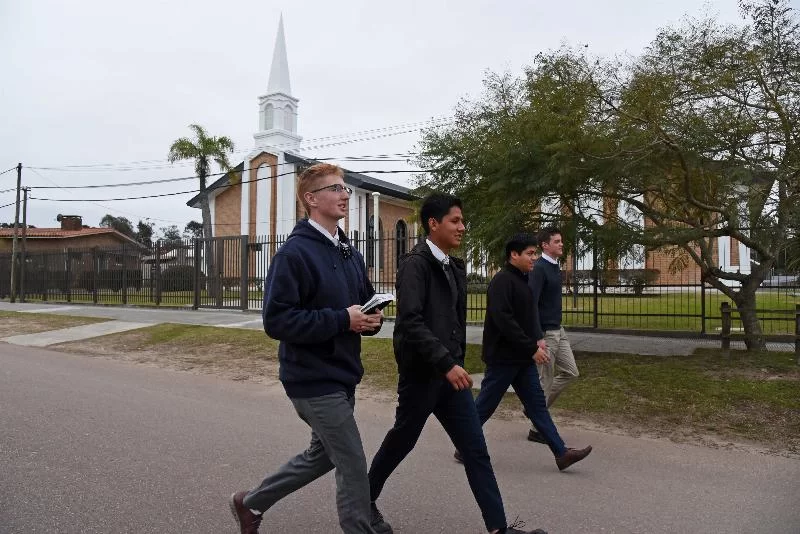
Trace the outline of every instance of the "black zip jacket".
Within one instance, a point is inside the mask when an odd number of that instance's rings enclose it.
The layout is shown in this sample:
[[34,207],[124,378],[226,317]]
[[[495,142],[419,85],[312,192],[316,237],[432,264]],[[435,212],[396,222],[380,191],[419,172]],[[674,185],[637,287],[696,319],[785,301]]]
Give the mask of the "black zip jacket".
[[538,310],[534,303],[533,294],[528,284],[528,274],[507,263],[492,279],[487,289],[487,309],[484,323],[482,359],[488,364],[534,364],[533,356],[537,349]]
[[463,261],[450,256],[450,264],[458,291],[455,309],[452,305],[451,289],[441,263],[435,258],[427,244],[423,240],[400,259],[396,282],[397,314],[393,339],[394,350],[400,375],[414,379],[427,380],[444,375],[456,364],[462,365],[466,347],[466,274]]

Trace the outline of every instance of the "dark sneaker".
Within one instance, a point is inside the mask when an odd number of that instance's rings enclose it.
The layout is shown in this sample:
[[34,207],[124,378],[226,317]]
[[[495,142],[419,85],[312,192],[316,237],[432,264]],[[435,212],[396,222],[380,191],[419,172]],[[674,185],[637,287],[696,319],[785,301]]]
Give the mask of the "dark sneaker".
[[576,449],[570,448],[560,457],[556,458],[556,463],[560,471],[562,471],[573,464],[582,460],[590,454],[592,450],[591,445],[583,449]]
[[542,434],[537,431],[533,429],[530,429],[528,435],[527,440],[533,442],[544,444],[548,444]]
[[525,522],[517,519],[509,526],[505,529],[504,534],[547,534],[547,532],[541,529],[535,529],[531,531],[521,530],[525,526]]
[[240,534],[257,534],[259,526],[262,520],[262,514],[255,514],[243,504],[243,499],[248,492],[242,491],[231,495],[229,502],[231,512],[240,528]]
[[456,450],[453,456],[456,462],[463,464],[463,458],[461,454],[458,450]]
[[374,531],[378,534],[393,534],[393,530],[391,526],[385,521],[381,513],[378,509],[374,501],[371,505],[371,514],[370,525]]

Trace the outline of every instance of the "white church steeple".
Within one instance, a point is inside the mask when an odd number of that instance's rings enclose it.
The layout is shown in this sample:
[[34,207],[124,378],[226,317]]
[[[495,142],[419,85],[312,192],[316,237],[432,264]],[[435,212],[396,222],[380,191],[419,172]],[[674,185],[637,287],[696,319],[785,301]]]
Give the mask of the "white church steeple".
[[297,133],[297,108],[298,100],[291,95],[291,89],[284,31],[283,18],[281,14],[277,32],[268,82],[267,93],[259,98],[259,130],[254,136],[257,148],[273,148],[279,151],[290,150],[297,147],[302,139]]

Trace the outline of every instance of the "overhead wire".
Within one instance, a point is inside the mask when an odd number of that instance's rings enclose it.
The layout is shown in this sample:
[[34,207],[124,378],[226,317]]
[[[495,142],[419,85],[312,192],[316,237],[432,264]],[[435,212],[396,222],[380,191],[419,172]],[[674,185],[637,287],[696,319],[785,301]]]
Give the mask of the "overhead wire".
[[[30,196],[29,198],[46,201],[65,202],[93,202],[97,201],[104,202],[116,201],[137,200],[152,198],[157,198],[187,194],[196,194],[200,193],[200,189],[193,189],[184,191],[139,196],[97,199],[56,199]],[[278,178],[284,176],[294,175],[297,171],[293,170],[292,171],[250,180],[241,180],[237,183],[245,184]],[[377,171],[358,171],[364,174],[368,173],[387,174],[396,173],[427,172],[427,170],[397,170],[393,171],[385,170],[379,170]],[[219,188],[230,186],[232,184],[220,184],[206,187],[206,193]],[[258,169],[258,166],[253,168],[245,169],[241,172]]]
[[[359,136],[375,133],[381,134],[367,139],[374,139],[414,132],[427,126],[437,126],[449,123],[453,119],[450,117],[439,117],[413,123],[408,123],[385,127],[365,130],[350,133],[327,136],[305,140],[298,146],[294,143],[284,143],[271,146],[270,148],[293,148],[298,151],[304,151],[329,146],[335,146],[353,141],[344,138]],[[157,159],[153,160],[141,160],[130,162],[84,164],[53,166],[31,166],[38,169],[43,170],[77,172],[96,171],[103,172],[111,170],[120,171],[149,170],[184,164],[179,162],[173,164],[167,159]],[[252,152],[252,148],[235,150],[231,154],[238,154]],[[318,143],[327,140],[335,141],[330,143]],[[150,167],[140,166],[139,164],[151,165]],[[315,146],[307,146],[312,142]],[[193,164],[187,161],[186,165]]]

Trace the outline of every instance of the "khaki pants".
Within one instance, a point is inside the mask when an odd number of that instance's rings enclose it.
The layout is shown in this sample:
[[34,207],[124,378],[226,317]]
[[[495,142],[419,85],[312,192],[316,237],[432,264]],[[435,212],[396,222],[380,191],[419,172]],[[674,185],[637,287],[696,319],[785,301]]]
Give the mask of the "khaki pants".
[[579,373],[571,347],[564,328],[562,327],[558,330],[549,330],[545,332],[545,342],[547,346],[550,359],[550,363],[537,365],[541,384],[547,401],[547,406],[550,407],[570,382],[579,376]]

